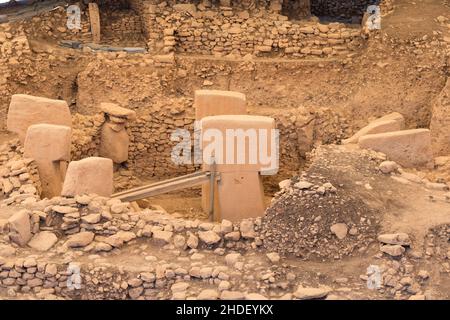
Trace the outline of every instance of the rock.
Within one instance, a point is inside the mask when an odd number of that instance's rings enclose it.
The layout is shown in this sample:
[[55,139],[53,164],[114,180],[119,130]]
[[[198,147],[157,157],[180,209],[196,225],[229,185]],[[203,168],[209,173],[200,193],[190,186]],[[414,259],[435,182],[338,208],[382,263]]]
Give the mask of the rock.
[[199,231],[199,236],[200,240],[208,245],[212,245],[218,243],[221,239],[221,237],[215,233],[216,232],[209,230],[211,231]]
[[217,290],[211,289],[204,289],[206,290],[202,290],[197,297],[197,300],[217,300],[219,296],[219,294]]
[[17,212],[12,216],[8,219],[9,229],[10,234],[9,234],[11,241],[21,246],[26,245],[30,240],[32,236],[31,231],[31,226],[29,214],[26,210],[22,210]]
[[246,297],[245,296],[242,292],[236,291],[223,290],[220,296],[221,301],[222,300],[242,300]]
[[397,163],[393,161],[384,161],[380,164],[379,168],[382,173],[387,174],[388,174],[397,170],[399,167]]
[[196,249],[198,246],[199,241],[197,236],[190,234],[188,238],[186,243],[188,247],[192,249]]
[[403,246],[399,245],[383,245],[382,247],[381,245],[380,251],[381,251],[391,256],[395,257],[400,256],[405,252],[405,248]]
[[294,187],[299,189],[302,190],[310,189],[313,185],[313,184],[307,181],[300,181],[296,183],[295,182]]
[[167,231],[160,231],[157,230],[153,231],[153,239],[158,242],[162,244],[166,244],[170,243],[171,239],[173,235],[173,232]]
[[67,246],[71,248],[84,247],[88,245],[93,241],[95,234],[92,232],[80,232],[69,237],[69,238],[66,243]]
[[108,197],[113,193],[113,163],[111,159],[95,157],[91,157],[78,161],[71,161],[68,167],[62,191],[62,196],[73,197],[77,195],[90,194],[95,194]]
[[175,247],[180,249],[184,249],[186,244],[186,240],[184,236],[180,235],[175,235],[173,241]]
[[249,220],[243,220],[240,224],[240,228],[241,236],[246,239],[254,239],[256,236],[256,234],[254,230],[254,226],[253,221]]
[[135,288],[129,289],[128,293],[131,299],[136,299],[140,297],[144,290],[143,287],[139,287]]
[[397,245],[406,246],[410,246],[411,242],[411,241],[408,234],[404,233],[397,233],[393,234],[382,234],[377,237],[378,241],[385,244]]
[[420,270],[417,275],[418,275],[418,276],[421,280],[425,280],[429,278],[430,276],[429,272],[425,270]]
[[331,232],[336,235],[339,240],[340,240],[344,239],[347,235],[348,229],[347,225],[343,223],[336,223],[338,224],[333,224],[330,228]]
[[66,214],[75,213],[75,212],[77,213],[80,211],[76,208],[68,206],[63,206],[57,205],[52,207],[52,211],[66,215]]
[[185,282],[177,282],[171,286],[171,289],[172,293],[181,292],[186,291],[188,288],[189,287],[189,283]]
[[312,288],[308,288],[302,287],[301,284],[293,294],[296,298],[302,300],[319,299],[324,298],[331,292],[331,288],[327,287]]
[[233,225],[231,221],[223,219],[221,223],[221,231],[223,234],[228,233],[233,231]]
[[433,167],[433,156],[431,148],[431,141],[430,130],[426,129],[414,129],[412,130],[406,130],[375,134],[366,135],[360,138],[358,143],[361,148],[369,149],[386,154],[389,159],[396,162],[404,167]]
[[71,127],[72,123],[70,111],[67,103],[62,100],[56,100],[22,94],[16,94],[12,96],[7,117],[7,126],[8,130],[17,133],[22,144],[24,143],[27,130],[31,125],[44,123]]
[[101,218],[101,214],[89,214],[89,215],[81,217],[81,221],[84,223],[92,224],[96,224],[96,223],[100,222]]
[[246,295],[245,296],[245,300],[267,300],[269,299],[264,296],[260,294],[256,293],[250,293]]
[[36,250],[41,251],[47,251],[56,244],[57,240],[58,240],[57,236],[53,233],[48,231],[41,231],[33,236],[33,237],[28,244],[28,246]]
[[230,253],[225,256],[225,260],[228,266],[234,266],[238,261],[241,257],[241,254],[239,253]]
[[266,254],[267,258],[271,261],[270,262],[274,263],[278,263],[280,260],[280,256],[279,254],[275,252],[270,252],[272,253],[268,253]]
[[403,130],[405,126],[405,118],[399,113],[395,112],[390,114],[383,117],[377,119],[371,122],[365,127],[360,130],[354,135],[350,138],[342,141],[344,145],[345,144],[353,143],[357,143],[360,137],[370,134],[375,134]]
[[101,111],[102,111],[106,114],[114,116],[114,117],[125,118],[128,120],[135,120],[136,118],[136,112],[130,109],[125,108],[121,107],[116,104],[112,103],[101,103],[100,106]]

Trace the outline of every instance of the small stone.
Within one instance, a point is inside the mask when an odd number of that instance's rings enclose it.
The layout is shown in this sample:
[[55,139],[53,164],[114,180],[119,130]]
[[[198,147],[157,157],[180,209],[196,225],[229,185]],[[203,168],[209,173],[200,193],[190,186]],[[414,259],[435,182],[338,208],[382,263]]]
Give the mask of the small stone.
[[93,241],[95,234],[92,232],[80,232],[80,233],[70,236],[66,243],[67,246],[71,248],[84,247],[88,245]]
[[348,228],[346,224],[342,223],[336,223],[338,224],[333,224],[330,229],[332,233],[336,235],[338,239],[342,240],[343,239],[347,236]]
[[223,290],[220,296],[221,301],[222,300],[242,300],[246,297],[245,296],[242,292],[236,291]]
[[391,256],[395,257],[400,256],[405,252],[405,248],[400,245],[383,245],[382,247],[381,245],[380,251],[381,251]]
[[100,222],[101,218],[101,214],[90,214],[81,218],[81,221],[84,223],[91,224],[95,224],[99,222]]
[[396,245],[408,246],[412,243],[411,242],[408,234],[404,233],[396,233],[394,234],[382,234],[377,237],[378,241],[382,243]]
[[392,161],[383,161],[379,166],[380,171],[385,174],[388,174],[395,171],[399,168],[399,166],[396,162]]
[[266,254],[267,258],[271,261],[270,262],[274,263],[278,263],[280,260],[280,256],[279,254],[275,252],[271,252],[271,253]]
[[204,289],[206,290],[202,290],[197,297],[198,300],[217,300],[219,296],[219,294],[217,290],[211,289]]
[[199,236],[200,240],[208,245],[212,245],[218,243],[221,239],[221,237],[215,233],[216,232],[209,230],[211,231],[199,231]]
[[171,289],[172,293],[181,292],[186,291],[188,288],[189,287],[189,283],[185,282],[177,282],[171,286]]
[[167,231],[160,231],[157,230],[153,231],[153,239],[158,242],[162,244],[166,244],[170,243],[171,239],[173,235],[173,232]]
[[313,185],[312,183],[305,181],[300,181],[296,183],[295,182],[294,187],[299,189],[302,190],[310,189]]
[[308,288],[302,287],[301,284],[293,294],[296,298],[302,300],[319,299],[324,298],[330,293],[331,289],[332,288],[326,287],[312,288]]

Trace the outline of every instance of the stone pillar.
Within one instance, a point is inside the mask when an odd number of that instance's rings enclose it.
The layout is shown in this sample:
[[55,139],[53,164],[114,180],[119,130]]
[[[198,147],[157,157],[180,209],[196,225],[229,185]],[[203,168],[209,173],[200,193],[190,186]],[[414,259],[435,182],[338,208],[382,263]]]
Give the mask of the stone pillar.
[[[260,116],[234,115],[226,115],[222,116],[212,116],[203,118],[201,123],[202,127],[202,142],[204,159],[210,159],[213,152],[216,163],[215,168],[220,174],[220,180],[217,184],[217,193],[218,209],[214,215],[216,220],[226,219],[235,222],[247,218],[263,216],[265,209],[264,192],[262,183],[261,172],[268,174],[275,174],[278,168],[278,158],[276,146],[271,144],[271,135],[275,133],[275,122],[272,118]],[[261,153],[273,157],[274,161],[264,164],[264,159],[260,157]],[[204,170],[211,171],[211,163],[204,163]]]
[[93,2],[89,3],[89,16],[90,20],[91,30],[93,41],[95,43],[99,43],[101,39],[101,29],[100,18],[99,9],[97,4]]
[[94,194],[107,197],[111,196],[113,189],[113,163],[111,159],[109,159],[98,157],[91,157],[78,161],[74,161],[70,162],[68,168],[62,191],[62,196],[73,197],[77,195],[90,194]]
[[269,9],[275,13],[280,14],[282,10],[282,6],[283,0],[270,0],[270,4]]
[[[237,115],[241,114],[244,115],[247,113],[246,108],[246,96],[243,94],[238,92],[217,90],[196,90],[194,96],[195,120],[199,121],[203,118],[208,116],[225,115]],[[208,212],[210,205],[210,188],[209,183],[205,183],[202,187],[202,207],[205,212]],[[216,198],[215,210],[218,210],[218,204]],[[199,133],[197,132],[196,136],[199,137]]]
[[105,116],[106,120],[101,129],[101,138],[99,154],[102,157],[112,159],[114,163],[119,164],[128,160],[129,138],[126,128],[127,121],[136,120],[136,113],[132,110],[120,107],[118,105],[111,103],[101,103],[100,107]]
[[12,96],[7,117],[7,129],[12,132],[18,134],[20,141],[24,143],[26,134],[28,127],[34,124],[44,123],[48,124],[61,125],[71,127],[71,116],[69,108],[67,104],[64,100],[57,100],[21,94],[16,94]]
[[71,141],[71,128],[66,126],[53,125],[47,124],[37,124],[29,127],[27,133],[24,146],[24,156],[28,158],[33,158],[37,164],[42,188],[42,197],[50,198],[60,195],[68,162],[70,161]]

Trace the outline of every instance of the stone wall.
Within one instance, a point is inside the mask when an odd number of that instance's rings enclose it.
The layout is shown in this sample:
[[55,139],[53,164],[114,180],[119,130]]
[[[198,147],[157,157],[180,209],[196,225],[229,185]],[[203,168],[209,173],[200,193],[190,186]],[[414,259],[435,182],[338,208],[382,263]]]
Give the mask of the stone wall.
[[147,1],[131,0],[131,5],[142,17],[149,48],[155,52],[168,52],[173,51],[183,53],[226,55],[231,53],[240,55],[253,54],[259,55],[276,54],[295,56],[305,56],[312,55],[321,56],[341,54],[347,54],[361,46],[360,28],[354,28],[338,23],[324,25],[309,21],[289,22],[288,17],[266,10],[252,11],[231,7],[221,7],[190,4],[178,4],[171,7],[165,2],[157,4]]

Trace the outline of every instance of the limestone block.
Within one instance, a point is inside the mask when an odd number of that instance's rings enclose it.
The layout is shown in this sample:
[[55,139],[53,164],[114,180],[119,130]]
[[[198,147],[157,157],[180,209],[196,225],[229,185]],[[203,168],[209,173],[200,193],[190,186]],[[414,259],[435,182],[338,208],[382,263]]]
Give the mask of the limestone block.
[[[278,152],[274,119],[268,117],[240,115],[223,115],[203,118],[201,122],[201,134],[203,155],[205,161],[213,152],[217,162],[214,169],[221,174],[220,181],[214,185],[216,196],[214,206],[214,220],[226,219],[232,221],[238,221],[246,218],[262,216],[265,210],[263,186],[260,173],[275,174],[278,169]],[[204,210],[208,210],[210,203],[210,184],[202,190],[202,203]],[[206,171],[213,170],[213,166],[206,161],[202,168]]]
[[[217,171],[222,172],[251,171],[259,172],[266,171],[276,171],[272,174],[275,174],[279,164],[272,161],[266,161],[266,156],[272,159],[278,159],[277,141],[272,141],[276,136],[275,120],[269,117],[261,116],[237,115],[221,115],[219,116],[212,116],[203,118],[201,122],[201,142],[204,159],[208,157],[211,153],[215,153]],[[205,162],[204,169],[210,171],[210,165]]]
[[73,161],[69,164],[63,187],[62,194],[64,196],[73,197],[76,195],[89,194],[93,193],[102,196],[110,196],[113,191],[113,163],[111,159],[96,157],[92,157],[77,161]]
[[113,129],[113,125],[109,123],[105,123],[102,128],[101,133],[101,142],[99,150],[99,156],[107,158],[112,159],[114,163],[120,163],[124,162],[128,160],[129,138],[126,130],[117,131]]
[[18,245],[23,246],[27,244],[32,237],[31,230],[31,226],[29,214],[25,209],[16,213],[8,219],[10,233],[9,235],[11,240]]
[[71,127],[47,124],[37,124],[29,127],[26,136],[24,146],[24,156],[35,160],[38,168],[42,189],[42,196],[49,198],[60,195],[65,173],[66,163],[70,161],[71,137]]
[[12,95],[7,118],[7,126],[8,130],[18,134],[21,142],[24,142],[28,127],[34,124],[42,123],[60,125],[72,127],[70,111],[66,102],[62,100],[57,100],[21,94]]
[[371,122],[366,126],[358,131],[358,132],[348,139],[342,140],[343,144],[358,143],[358,139],[362,136],[369,134],[373,134],[386,132],[399,131],[405,129],[405,118],[399,113],[395,112],[377,119]]
[[238,92],[215,90],[196,90],[194,98],[194,104],[196,115],[196,119],[199,120],[206,116],[225,115],[231,115],[246,114],[246,98],[244,94]]
[[94,43],[99,43],[101,39],[101,28],[100,19],[99,8],[97,4],[92,2],[91,2],[88,7],[89,11],[89,15],[90,21],[91,31]]
[[100,109],[105,113],[113,116],[121,118],[125,118],[128,120],[135,120],[136,118],[136,112],[132,110],[118,106],[117,104],[111,103],[101,103],[100,105]]
[[433,163],[433,156],[431,146],[431,139],[430,130],[426,129],[415,129],[411,130],[407,130],[384,133],[366,135],[359,138],[359,146],[362,148],[371,149],[380,152],[385,153],[389,159],[396,162],[404,167],[430,167]]

